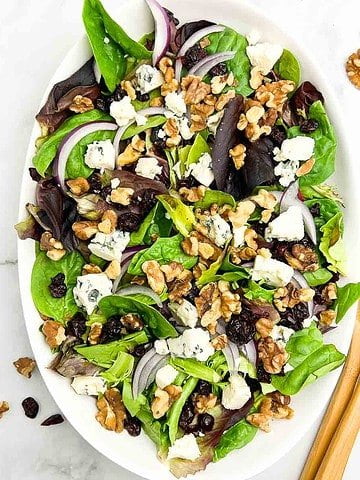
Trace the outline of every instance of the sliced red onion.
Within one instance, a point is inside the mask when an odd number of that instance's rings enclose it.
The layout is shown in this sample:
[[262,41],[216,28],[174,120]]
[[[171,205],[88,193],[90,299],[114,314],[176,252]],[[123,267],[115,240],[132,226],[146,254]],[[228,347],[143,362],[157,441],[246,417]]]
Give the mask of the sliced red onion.
[[133,376],[132,387],[133,397],[136,398],[152,383],[155,377],[157,370],[167,363],[168,354],[164,356],[157,354],[155,348],[152,348],[142,357],[137,365]]
[[185,55],[187,51],[203,38],[210,34],[215,33],[222,32],[226,27],[219,25],[212,25],[205,28],[201,29],[196,32],[186,40],[180,49],[178,53],[178,59],[176,60],[175,71],[175,77],[177,81],[180,81],[181,76],[182,62],[181,58]]
[[306,232],[313,243],[315,246],[317,243],[317,238],[316,227],[313,216],[312,215],[309,209],[306,204],[301,201],[302,200],[297,199],[297,202],[294,204],[297,205],[301,208],[304,224],[304,227]]
[[72,150],[76,145],[80,141],[86,136],[97,131],[104,131],[109,130],[114,131],[118,129],[118,126],[114,123],[106,121],[94,121],[82,125],[76,128],[66,135],[60,145],[53,165],[53,173],[56,180],[64,192],[66,192],[65,174],[67,161]]
[[148,107],[150,108],[143,109],[138,111],[137,114],[145,116],[156,115],[163,115],[167,112],[166,108],[162,107]]
[[252,363],[255,367],[257,363],[257,352],[254,340],[250,340],[244,347],[245,354],[250,363]]
[[159,61],[166,53],[170,44],[171,36],[170,24],[168,16],[166,12],[162,6],[155,0],[146,0],[149,7],[154,18],[155,24],[155,38],[153,54],[153,65],[156,66]]
[[[237,373],[238,369],[237,367],[240,354],[238,346],[232,341],[228,341],[226,347],[222,351],[225,357],[228,366],[229,374]],[[224,324],[219,322],[217,326],[217,333],[221,335],[226,333]]]
[[222,62],[230,60],[235,57],[235,52],[220,52],[222,53],[217,53],[204,58],[193,67],[190,69],[189,74],[191,75],[195,75],[200,77],[204,77],[213,67]]
[[[295,283],[298,288],[307,288],[305,289],[311,288],[305,278],[300,272],[294,270],[294,274],[292,278],[292,282]],[[314,303],[312,299],[311,301],[307,302],[307,304],[309,312],[309,316],[306,320],[312,317],[314,313]]]
[[285,211],[291,206],[293,206],[295,201],[298,200],[298,195],[299,189],[298,182],[296,181],[292,183],[291,183],[287,189],[283,192],[282,193],[280,204],[280,211],[281,213]]
[[163,305],[162,301],[159,295],[154,292],[153,290],[148,287],[141,286],[137,285],[122,288],[115,293],[119,296],[140,295],[145,295],[153,299],[157,306],[162,307]]
[[117,291],[120,281],[127,271],[128,268],[134,255],[139,251],[147,247],[143,246],[134,246],[132,247],[127,247],[125,251],[123,253],[121,259],[121,271],[119,276],[114,280],[112,289],[112,293],[115,293]]

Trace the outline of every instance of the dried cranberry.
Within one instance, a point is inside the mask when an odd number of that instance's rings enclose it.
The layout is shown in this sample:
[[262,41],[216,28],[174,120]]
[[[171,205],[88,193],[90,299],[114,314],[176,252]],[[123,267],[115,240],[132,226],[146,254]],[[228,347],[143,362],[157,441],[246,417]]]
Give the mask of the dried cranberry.
[[194,66],[201,60],[207,57],[207,52],[197,43],[192,47],[188,50],[183,59],[183,64],[186,69],[189,70]]
[[156,195],[159,193],[147,188],[141,195],[141,197],[139,197],[134,200],[134,205],[138,205],[140,206],[142,211],[146,214],[148,212],[154,207],[157,202],[157,200]]
[[137,100],[139,100],[141,102],[146,102],[150,100],[150,95],[147,93],[142,94],[138,91],[137,90],[136,97],[137,95]]
[[161,126],[157,127],[152,128],[151,133],[150,139],[153,144],[157,147],[161,149],[167,148],[166,147],[166,139],[164,135],[163,134],[159,135],[160,130],[161,131],[163,132],[163,130]]
[[152,349],[152,343],[148,343],[146,344],[142,344],[135,346],[133,352],[132,352],[135,357],[140,358],[145,355],[146,352],[150,350],[151,347]]
[[247,315],[247,311],[238,315],[233,315],[231,320],[226,326],[226,332],[229,339],[235,343],[240,346],[245,344],[249,342],[254,336],[256,331],[254,323],[251,318]]
[[251,393],[254,393],[262,389],[261,388],[261,387],[258,380],[254,378],[252,378],[248,375],[246,375],[245,378],[245,380],[251,391]]
[[196,297],[200,296],[199,295],[200,290],[199,289],[196,285],[193,285],[191,289],[188,294],[187,293],[186,299],[191,302],[194,303]]
[[334,283],[338,282],[340,278],[340,274],[337,272],[336,272],[332,274],[331,282],[335,282]]
[[310,211],[313,217],[319,217],[320,215],[320,205],[317,203],[316,203],[310,207]]
[[207,413],[203,413],[205,414],[200,414],[198,418],[198,424],[202,432],[204,433],[208,432],[212,430],[214,425],[214,417],[211,415]]
[[103,326],[100,337],[100,343],[105,344],[117,340],[122,337],[122,333],[123,327],[120,321],[120,316],[111,316]]
[[124,421],[124,427],[128,434],[134,437],[139,436],[141,432],[141,422],[135,417],[128,416]]
[[282,261],[285,257],[285,253],[288,252],[291,247],[291,245],[289,242],[285,242],[275,241],[272,250],[271,248],[272,255],[274,259]]
[[126,96],[127,96],[127,92],[119,85],[118,85],[115,90],[113,94],[109,97],[111,100],[112,101],[119,101]]
[[296,331],[303,329],[303,321],[309,316],[309,312],[307,304],[302,302],[296,305],[292,309],[288,308],[285,312],[280,313],[281,318],[280,325],[285,326],[292,329]]
[[195,417],[194,407],[191,401],[187,400],[182,410],[179,421],[179,425],[185,432],[186,433],[190,433],[189,429],[190,430],[193,430],[193,427],[191,425]]
[[65,275],[62,273],[58,273],[57,275],[51,278],[51,282],[49,286],[49,288],[51,295],[55,298],[61,298],[65,296],[67,291],[67,287],[64,282],[65,280]]
[[266,383],[271,383],[271,375],[267,372],[265,370],[262,364],[261,364],[257,366],[257,377],[259,381],[259,382]]
[[94,173],[87,179],[90,185],[90,192],[97,194],[100,194],[102,190],[102,188],[101,175],[97,173]]
[[32,180],[36,182],[39,182],[42,178],[41,176],[34,167],[30,167],[29,169],[29,173]]
[[82,313],[78,312],[73,316],[71,320],[69,320],[66,326],[66,335],[71,336],[78,338],[80,338],[85,334],[86,330],[86,319]]
[[186,178],[182,179],[177,182],[177,188],[178,190],[183,187],[187,188],[191,188],[200,185],[198,181],[191,175],[190,175]]
[[311,133],[315,131],[316,131],[319,126],[319,124],[316,120],[310,119],[306,120],[305,120],[301,123],[300,128],[301,132],[306,133]]
[[222,62],[212,68],[209,72],[210,75],[213,76],[221,76],[226,75],[228,70],[227,69],[226,63]]
[[50,426],[62,423],[64,422],[64,418],[59,414],[55,414],[45,419],[41,424],[41,426]]
[[100,193],[104,200],[107,200],[108,196],[110,196],[112,191],[111,185],[107,185],[103,187]]
[[212,393],[212,388],[210,383],[204,380],[199,380],[196,388],[196,392],[200,393],[199,394],[208,396],[209,395]]
[[121,213],[118,217],[117,227],[121,230],[131,232],[138,230],[143,218],[143,216],[139,215],[129,212],[125,213]]
[[271,131],[270,135],[269,136],[275,145],[276,146],[280,147],[282,143],[287,137],[287,135],[285,129],[281,126],[274,126]]
[[108,97],[104,96],[100,96],[96,101],[96,108],[106,113],[109,113],[110,111],[110,107],[111,99]]
[[32,397],[28,397],[23,400],[22,405],[24,412],[27,417],[32,419],[36,418],[37,415],[39,411],[39,405],[37,401],[33,398]]

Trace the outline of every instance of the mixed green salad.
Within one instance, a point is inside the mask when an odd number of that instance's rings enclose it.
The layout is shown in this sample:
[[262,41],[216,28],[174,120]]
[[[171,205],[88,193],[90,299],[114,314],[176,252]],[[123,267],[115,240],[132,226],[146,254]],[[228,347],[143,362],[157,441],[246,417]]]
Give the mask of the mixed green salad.
[[335,170],[336,139],[321,92],[309,81],[301,82],[301,67],[293,54],[279,45],[264,41],[255,31],[245,36],[231,28],[202,19],[183,24],[154,0],[146,0],[155,20],[155,30],[136,42],[109,16],[99,0],[84,0],[83,20],[93,55],[77,72],[54,86],[36,118],[41,128],[30,174],[36,185],[36,200],[26,205],[30,217],[16,226],[20,238],[36,240],[36,255],[31,282],[32,299],[43,321],[41,330],[55,357],[50,367],[70,380],[76,394],[96,396],[96,420],[109,431],[137,436],[143,431],[154,442],[157,454],[177,478],[198,472],[269,431],[272,419],[290,419],[295,413],[290,406],[291,396],[342,364],[346,357],[326,341],[326,332],[337,327],[351,305],[360,298],[360,284],[338,285],[339,276],[346,274],[342,201],[334,186],[323,183]]

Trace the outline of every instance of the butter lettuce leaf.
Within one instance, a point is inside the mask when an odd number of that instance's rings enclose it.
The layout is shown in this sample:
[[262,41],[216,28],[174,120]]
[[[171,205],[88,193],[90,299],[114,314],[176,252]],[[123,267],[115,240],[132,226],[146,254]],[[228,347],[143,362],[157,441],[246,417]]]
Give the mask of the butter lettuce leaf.
[[345,247],[343,239],[343,232],[344,228],[343,223],[343,216],[341,212],[339,212],[320,228],[320,232],[323,234],[319,245],[319,249],[323,254],[330,265],[329,269],[333,271],[338,272],[343,275],[346,275],[346,258]]
[[346,313],[351,307],[354,303],[360,300],[360,283],[350,283],[342,287],[337,287],[337,294],[336,307],[337,313],[336,322],[338,323],[342,320]]

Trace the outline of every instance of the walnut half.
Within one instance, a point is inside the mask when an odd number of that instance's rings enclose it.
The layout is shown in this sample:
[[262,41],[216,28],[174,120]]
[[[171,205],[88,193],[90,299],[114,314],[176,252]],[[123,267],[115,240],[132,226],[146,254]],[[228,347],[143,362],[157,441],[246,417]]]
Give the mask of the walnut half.
[[27,357],[23,357],[21,358],[20,358],[14,362],[13,363],[18,373],[19,373],[27,378],[31,378],[32,373],[36,366],[36,361],[31,358]]
[[283,366],[285,365],[289,358],[289,354],[285,350],[284,348],[279,345],[270,337],[268,337],[259,339],[258,348],[259,359],[262,360],[265,371],[272,374],[277,374],[281,372]]
[[98,409],[98,411],[95,417],[98,422],[105,428],[108,430],[114,431],[118,433],[122,432],[124,428],[124,421],[126,417],[126,411],[121,398],[120,392],[115,388],[111,388],[105,392],[103,396],[97,400],[96,404]]

